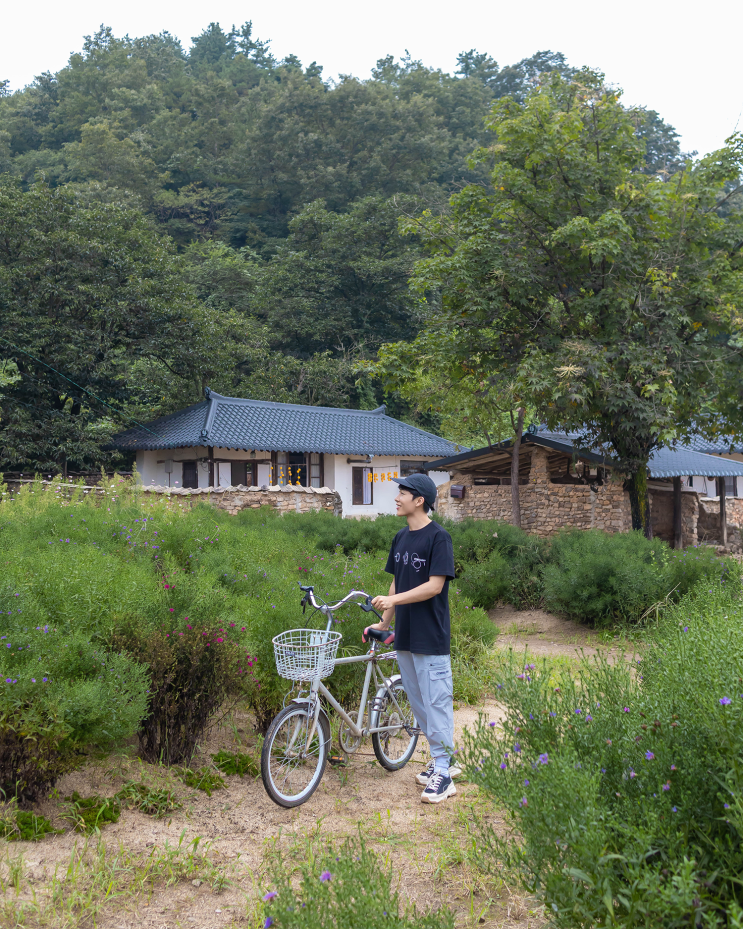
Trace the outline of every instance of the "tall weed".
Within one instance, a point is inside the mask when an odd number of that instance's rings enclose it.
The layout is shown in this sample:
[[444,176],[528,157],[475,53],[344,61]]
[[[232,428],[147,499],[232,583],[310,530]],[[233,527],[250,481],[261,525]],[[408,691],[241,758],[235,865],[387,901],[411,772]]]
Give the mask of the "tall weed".
[[617,661],[613,666],[601,659],[583,660],[577,675],[555,669],[546,661],[526,664],[514,654],[505,655],[496,686],[507,715],[498,729],[482,723],[465,738],[468,774],[505,807],[520,840],[511,842],[482,821],[482,860],[517,869],[527,889],[541,896],[556,926],[737,926],[743,917],[740,875],[743,863],[743,658],[738,643],[743,635],[743,607],[740,584],[703,584],[666,612],[656,639],[640,662]]

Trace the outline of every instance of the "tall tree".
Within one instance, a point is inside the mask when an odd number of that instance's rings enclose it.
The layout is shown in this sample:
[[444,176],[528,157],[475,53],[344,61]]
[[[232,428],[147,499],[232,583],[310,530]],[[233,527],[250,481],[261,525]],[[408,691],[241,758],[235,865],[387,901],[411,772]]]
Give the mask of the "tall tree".
[[7,180],[0,184],[0,342],[6,360],[4,370],[19,374],[4,385],[0,406],[0,463],[42,469],[65,468],[68,461],[80,466],[105,462],[107,455],[101,450],[129,399],[131,366],[143,357],[187,375],[193,343],[188,339],[196,301],[182,279],[182,261],[139,213],[112,204],[87,206],[77,203],[73,192],[63,188],[52,190],[40,183],[27,192]]
[[[420,291],[441,291],[441,310],[431,321],[431,331],[457,331],[456,354],[479,367],[482,378],[520,382],[551,426],[579,430],[583,446],[603,447],[616,457],[627,477],[634,527],[650,532],[646,478],[648,457],[653,450],[711,426],[713,416],[738,389],[743,341],[743,254],[743,214],[723,209],[742,168],[743,140],[737,135],[721,150],[668,176],[645,173],[644,144],[617,93],[605,87],[601,76],[584,71],[572,81],[555,74],[522,103],[507,97],[495,104],[489,123],[499,143],[475,157],[490,164],[491,190],[472,185],[453,197],[449,216],[425,215],[407,225],[426,240],[431,256],[417,265],[415,280]],[[742,431],[740,408],[725,426]]]

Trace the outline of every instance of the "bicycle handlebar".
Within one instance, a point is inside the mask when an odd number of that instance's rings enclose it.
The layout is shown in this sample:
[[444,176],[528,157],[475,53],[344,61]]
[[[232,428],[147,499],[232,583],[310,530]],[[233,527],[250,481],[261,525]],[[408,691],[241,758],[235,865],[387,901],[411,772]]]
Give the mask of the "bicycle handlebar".
[[314,596],[314,586],[304,586],[300,584],[299,586],[305,595],[302,600],[302,605],[308,603],[314,608],[319,610],[332,612],[354,599],[358,597],[363,597],[367,603],[358,605],[367,611],[373,610],[371,603],[371,596],[362,591],[353,590],[338,602],[334,604],[319,604]]

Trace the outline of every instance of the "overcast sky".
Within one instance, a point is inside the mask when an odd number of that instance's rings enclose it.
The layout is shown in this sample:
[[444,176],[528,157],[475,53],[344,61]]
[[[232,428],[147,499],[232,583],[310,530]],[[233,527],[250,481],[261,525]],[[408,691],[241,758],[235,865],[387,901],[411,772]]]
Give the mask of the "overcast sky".
[[118,35],[140,36],[167,30],[181,39],[185,47],[212,20],[228,27],[252,19],[255,37],[272,40],[272,50],[278,58],[294,52],[306,65],[313,60],[324,66],[324,77],[347,73],[366,78],[377,59],[391,53],[399,58],[406,50],[429,66],[454,71],[458,52],[472,48],[491,54],[502,66],[545,49],[563,52],[571,65],[601,68],[611,82],[625,89],[625,102],[653,107],[680,132],[683,150],[705,153],[719,147],[736,126],[743,128],[743,85],[739,67],[743,3],[738,0],[711,0],[693,5],[687,0],[672,5],[636,0],[603,4],[578,0],[514,2],[389,0],[363,3],[346,0],[284,0],[261,6],[227,0],[197,3],[192,0],[131,0],[115,3],[87,0],[38,0],[30,5],[4,0],[0,36],[0,79],[9,79],[13,90],[23,86],[44,70],[56,71],[65,65],[70,53],[81,49],[83,35],[93,33],[103,21]]

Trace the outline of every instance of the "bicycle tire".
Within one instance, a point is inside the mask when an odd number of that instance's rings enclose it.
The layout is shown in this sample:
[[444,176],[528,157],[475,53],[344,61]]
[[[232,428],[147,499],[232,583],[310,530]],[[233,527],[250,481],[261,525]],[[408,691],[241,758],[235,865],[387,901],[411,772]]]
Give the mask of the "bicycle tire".
[[[270,725],[264,741],[261,756],[261,775],[266,792],[276,804],[286,808],[293,808],[306,802],[318,787],[326,767],[331,739],[330,725],[326,713],[321,709],[311,745],[310,760],[306,765],[299,755],[293,751],[293,745],[307,733],[311,720],[306,704],[295,704],[287,707],[276,716]],[[297,763],[290,765],[287,761],[295,759]],[[280,744],[283,739],[289,740],[284,745]]]
[[[382,733],[372,733],[373,748],[377,759],[386,770],[395,771],[402,769],[412,757],[418,741],[418,733],[411,734],[401,725],[398,734]],[[385,688],[380,688],[375,699],[379,709],[374,711],[372,727],[394,724],[395,717],[399,717],[397,709],[390,699]],[[399,675],[395,675],[391,680],[391,688],[400,707],[405,712],[405,705],[410,711],[409,719],[412,726],[417,724],[406,692]],[[391,741],[394,737],[395,743],[400,750],[398,754],[391,750]],[[404,707],[400,695],[405,699]],[[407,744],[404,743],[407,736]]]

